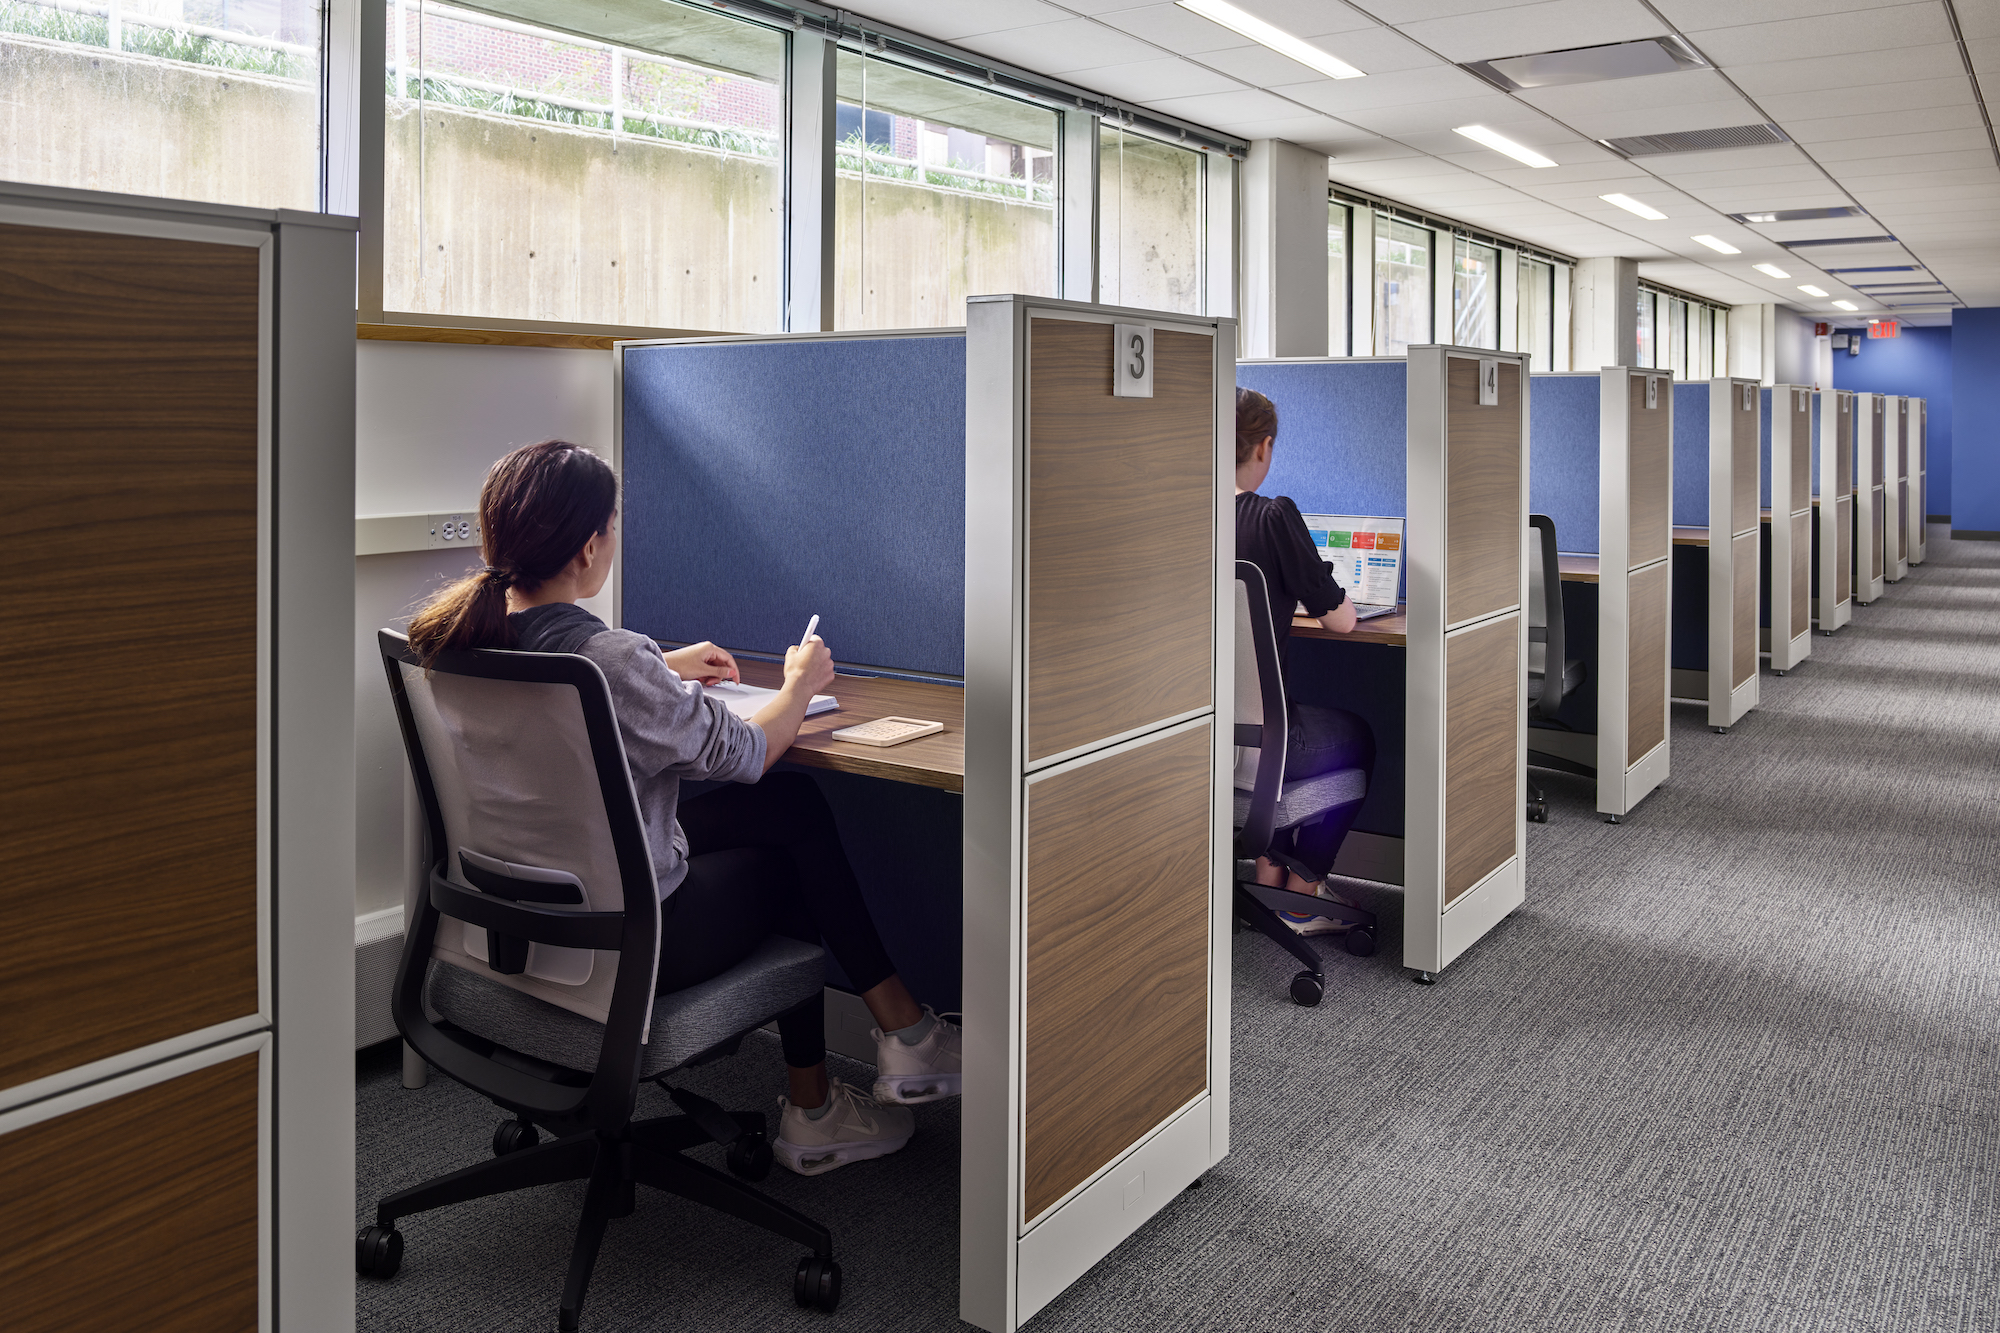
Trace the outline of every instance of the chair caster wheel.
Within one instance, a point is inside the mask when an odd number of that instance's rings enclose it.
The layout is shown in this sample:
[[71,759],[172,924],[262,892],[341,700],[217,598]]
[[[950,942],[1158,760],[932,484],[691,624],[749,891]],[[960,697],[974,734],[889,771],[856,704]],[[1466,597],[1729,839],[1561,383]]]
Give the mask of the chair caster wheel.
[[1343,946],[1348,954],[1355,957],[1372,957],[1376,951],[1376,943],[1373,931],[1362,927],[1355,927],[1343,935]]
[[831,1313],[837,1308],[841,1294],[841,1268],[832,1258],[809,1256],[800,1260],[795,1274],[794,1299],[799,1306]]
[[1546,804],[1537,802],[1527,806],[1526,813],[1526,818],[1531,822],[1546,824],[1548,820],[1548,810]]
[[762,1132],[747,1132],[740,1135],[728,1148],[725,1159],[728,1168],[736,1177],[753,1182],[761,1181],[769,1175],[774,1159],[772,1147]]
[[399,1269],[405,1242],[397,1229],[371,1225],[362,1229],[357,1235],[356,1248],[356,1271],[360,1276],[386,1279],[392,1277]]
[[1301,971],[1292,978],[1289,990],[1291,998],[1296,1005],[1303,1007],[1315,1007],[1320,1003],[1323,996],[1323,981],[1309,971]]
[[519,1120],[502,1121],[496,1128],[492,1141],[493,1156],[500,1157],[534,1147],[539,1141],[539,1134],[531,1123]]
[[1417,971],[1412,974],[1411,980],[1417,984],[1429,986],[1436,984],[1436,978],[1433,973],[1426,971]]

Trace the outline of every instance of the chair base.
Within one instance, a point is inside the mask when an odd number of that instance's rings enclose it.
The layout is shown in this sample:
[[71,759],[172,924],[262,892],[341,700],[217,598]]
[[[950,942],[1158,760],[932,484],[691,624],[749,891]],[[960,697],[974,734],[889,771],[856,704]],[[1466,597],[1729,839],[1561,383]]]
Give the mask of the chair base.
[[1292,1000],[1302,1007],[1315,1007],[1324,995],[1324,975],[1321,958],[1306,938],[1294,933],[1277,915],[1277,911],[1296,911],[1348,922],[1353,928],[1339,936],[1349,954],[1363,958],[1375,953],[1375,915],[1363,909],[1277,887],[1239,880],[1235,885],[1234,898],[1238,918],[1266,936],[1304,965],[1293,978],[1289,989]]
[[374,1226],[364,1229],[357,1241],[357,1269],[365,1276],[390,1277],[400,1264],[403,1244],[395,1222],[416,1213],[547,1184],[576,1180],[589,1181],[559,1307],[559,1329],[578,1329],[585,1296],[608,1223],[635,1211],[636,1185],[642,1184],[720,1211],[810,1248],[811,1254],[801,1261],[793,1292],[798,1303],[831,1311],[838,1302],[841,1282],[828,1229],[736,1178],[685,1157],[688,1148],[719,1141],[730,1144],[730,1170],[758,1180],[771,1168],[764,1116],[754,1112],[728,1112],[694,1095],[672,1089],[674,1100],[689,1113],[629,1123],[617,1130],[593,1130],[518,1149],[388,1196],[379,1203]]

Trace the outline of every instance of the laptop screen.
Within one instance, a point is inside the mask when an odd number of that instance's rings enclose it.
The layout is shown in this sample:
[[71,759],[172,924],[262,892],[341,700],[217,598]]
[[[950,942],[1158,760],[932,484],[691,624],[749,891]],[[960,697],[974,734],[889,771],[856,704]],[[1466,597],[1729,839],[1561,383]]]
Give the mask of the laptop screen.
[[1359,604],[1394,606],[1398,601],[1404,557],[1404,518],[1303,514],[1305,524],[1323,559],[1332,566],[1334,576],[1351,599]]

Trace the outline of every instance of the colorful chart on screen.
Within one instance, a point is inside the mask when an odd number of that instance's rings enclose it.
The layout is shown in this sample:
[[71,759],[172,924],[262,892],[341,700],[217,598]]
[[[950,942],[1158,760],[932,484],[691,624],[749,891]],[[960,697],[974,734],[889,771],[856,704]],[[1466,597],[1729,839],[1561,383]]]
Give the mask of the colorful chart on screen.
[[1364,605],[1393,605],[1398,601],[1404,551],[1404,522],[1403,518],[1305,514],[1304,519],[1309,533],[1351,600]]

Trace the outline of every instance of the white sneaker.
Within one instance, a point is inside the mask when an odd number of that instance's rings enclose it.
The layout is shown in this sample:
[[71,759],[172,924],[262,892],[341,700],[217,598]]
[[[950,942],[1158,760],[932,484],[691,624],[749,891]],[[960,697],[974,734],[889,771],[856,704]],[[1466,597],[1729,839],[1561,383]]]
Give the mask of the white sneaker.
[[[1345,933],[1354,928],[1354,923],[1322,916],[1308,914],[1304,912],[1278,911],[1275,915],[1295,933],[1302,936]],[[1331,892],[1325,883],[1321,882],[1315,888],[1315,897],[1340,903],[1344,906],[1357,906]]]
[[805,1111],[780,1097],[782,1111],[778,1137],[773,1147],[776,1158],[794,1172],[807,1176],[822,1174],[849,1163],[885,1156],[904,1147],[914,1132],[914,1114],[898,1107],[886,1107],[851,1085],[835,1080],[829,1087],[829,1109],[817,1121],[808,1117]]
[[963,1029],[926,1006],[924,1012],[935,1020],[931,1031],[913,1046],[878,1028],[871,1031],[876,1045],[878,1077],[873,1085],[873,1094],[880,1102],[906,1105],[922,1103],[958,1095],[962,1092]]

